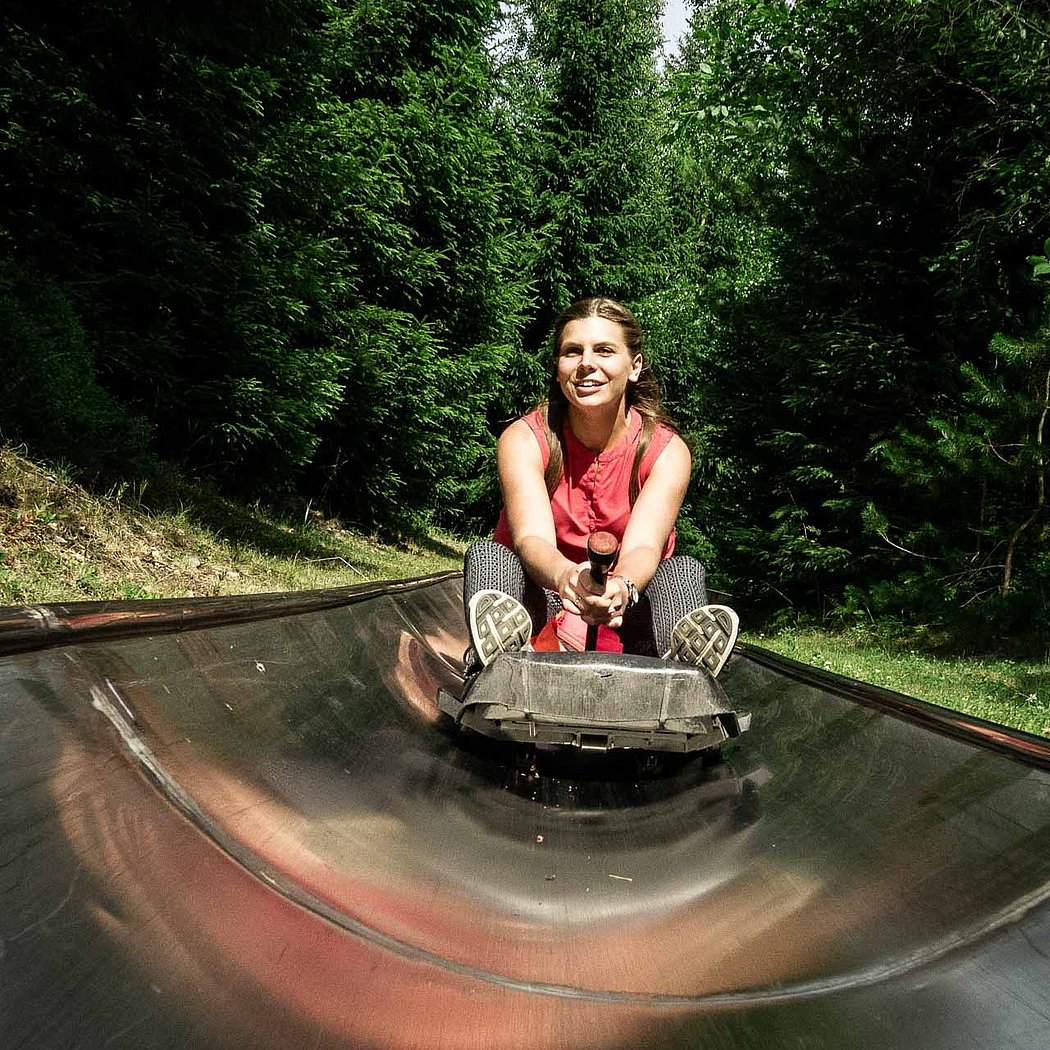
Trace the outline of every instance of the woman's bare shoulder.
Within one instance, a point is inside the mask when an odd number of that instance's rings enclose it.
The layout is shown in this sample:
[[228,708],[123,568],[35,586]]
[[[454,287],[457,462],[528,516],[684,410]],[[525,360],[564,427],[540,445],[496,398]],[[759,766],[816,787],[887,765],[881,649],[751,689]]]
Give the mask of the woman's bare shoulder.
[[523,417],[506,426],[499,439],[499,447],[520,450],[530,447],[540,451],[540,445],[537,435],[527,419]]
[[532,429],[525,417],[520,417],[508,425],[502,432],[500,440],[506,438],[510,440],[519,440],[532,434]]
[[688,475],[691,468],[691,452],[686,442],[676,432],[672,432],[671,436],[666,445],[657,458],[653,468],[663,473],[670,472],[684,472]]

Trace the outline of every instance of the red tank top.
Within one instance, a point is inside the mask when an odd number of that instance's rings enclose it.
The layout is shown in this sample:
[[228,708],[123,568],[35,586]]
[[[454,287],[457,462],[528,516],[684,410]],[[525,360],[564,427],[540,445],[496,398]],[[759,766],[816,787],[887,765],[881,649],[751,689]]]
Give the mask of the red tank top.
[[[575,564],[587,560],[587,540],[592,531],[610,531],[621,543],[631,512],[629,496],[631,474],[642,430],[642,417],[633,409],[629,409],[628,431],[614,447],[599,453],[590,450],[577,439],[567,422],[564,428],[567,467],[551,499],[558,550]],[[643,486],[659,456],[667,446],[674,433],[669,426],[658,424],[639,465],[638,478],[639,489]],[[540,447],[545,470],[550,457],[541,408],[524,416]],[[512,549],[513,543],[504,508],[500,515],[494,535],[496,541]],[[673,529],[661,557],[666,558],[673,554],[676,534]]]

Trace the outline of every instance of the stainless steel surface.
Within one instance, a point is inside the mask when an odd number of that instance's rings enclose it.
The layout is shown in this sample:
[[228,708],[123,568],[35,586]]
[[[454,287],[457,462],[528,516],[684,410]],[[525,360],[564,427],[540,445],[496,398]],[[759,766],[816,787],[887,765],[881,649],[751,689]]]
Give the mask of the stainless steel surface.
[[[1050,1045],[1050,782],[1044,741],[938,713],[850,683],[794,669],[761,654],[734,660],[721,679],[736,708],[754,712],[751,732],[725,745],[720,761],[690,760],[650,772],[615,756],[539,754],[531,766],[514,749],[448,734],[437,725],[437,688],[454,688],[464,640],[456,578],[411,587],[371,588],[348,603],[256,604],[233,625],[179,610],[184,631],[123,637],[111,624],[135,610],[89,607],[0,616],[0,634],[22,650],[0,660],[0,1048],[196,1047],[508,1048],[863,1048],[1043,1050]],[[136,607],[160,633],[173,623],[147,602]]]

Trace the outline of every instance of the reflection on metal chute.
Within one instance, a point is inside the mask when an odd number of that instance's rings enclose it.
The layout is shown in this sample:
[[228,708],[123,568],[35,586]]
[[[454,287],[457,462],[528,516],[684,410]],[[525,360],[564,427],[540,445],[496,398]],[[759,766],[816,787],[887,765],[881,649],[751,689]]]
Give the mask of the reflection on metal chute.
[[1047,743],[750,651],[735,659],[720,678],[736,707],[754,712],[753,729],[710,756],[663,756],[658,767],[621,755],[568,755],[453,734],[437,720],[437,689],[456,689],[463,639],[458,578],[450,577],[331,593],[203,602],[76,606],[0,613],[0,847],[0,1046],[69,1049],[85,1046],[180,1048],[299,1047],[522,1049],[852,1047],[967,1050],[1050,1046],[1050,782]]

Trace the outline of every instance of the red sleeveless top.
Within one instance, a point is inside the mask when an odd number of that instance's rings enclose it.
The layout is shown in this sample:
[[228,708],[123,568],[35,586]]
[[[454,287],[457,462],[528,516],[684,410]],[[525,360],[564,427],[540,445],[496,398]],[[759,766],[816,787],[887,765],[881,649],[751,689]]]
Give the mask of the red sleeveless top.
[[[621,542],[631,513],[629,495],[631,474],[642,431],[642,417],[632,407],[629,411],[628,431],[613,447],[600,453],[590,450],[578,440],[566,421],[564,432],[567,467],[551,499],[558,550],[573,563],[587,561],[587,539],[594,531],[609,531]],[[673,437],[674,431],[664,424],[658,424],[639,465],[638,478],[639,490],[644,485],[657,459]],[[545,470],[550,457],[541,408],[524,416],[540,447]],[[496,541],[513,550],[513,543],[505,509],[500,514],[494,536]],[[672,530],[661,557],[665,559],[673,553],[676,533]]]

